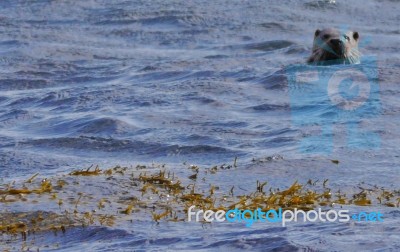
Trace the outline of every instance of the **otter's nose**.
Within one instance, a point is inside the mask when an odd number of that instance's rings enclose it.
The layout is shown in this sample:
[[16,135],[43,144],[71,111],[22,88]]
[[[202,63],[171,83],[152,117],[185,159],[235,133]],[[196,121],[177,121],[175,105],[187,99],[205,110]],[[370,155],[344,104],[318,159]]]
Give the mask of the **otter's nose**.
[[339,39],[332,39],[331,42],[332,45],[336,47],[342,46],[342,41]]

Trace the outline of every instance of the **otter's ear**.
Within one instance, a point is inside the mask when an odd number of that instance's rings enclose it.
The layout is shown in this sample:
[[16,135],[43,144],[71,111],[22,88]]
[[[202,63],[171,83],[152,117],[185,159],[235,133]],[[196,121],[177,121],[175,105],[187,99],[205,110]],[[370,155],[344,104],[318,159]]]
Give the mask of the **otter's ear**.
[[359,35],[358,32],[353,32],[353,38],[357,41],[359,39]]
[[315,37],[317,37],[320,33],[321,32],[318,28],[315,32]]

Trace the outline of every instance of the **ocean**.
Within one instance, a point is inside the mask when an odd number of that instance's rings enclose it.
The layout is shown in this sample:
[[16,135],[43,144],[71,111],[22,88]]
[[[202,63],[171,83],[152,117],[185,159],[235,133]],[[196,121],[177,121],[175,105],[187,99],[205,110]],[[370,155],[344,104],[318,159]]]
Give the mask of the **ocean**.
[[[330,187],[351,195],[365,188],[383,188],[394,193],[393,200],[399,202],[400,161],[399,142],[400,103],[396,96],[400,93],[399,2],[390,0],[346,1],[341,0],[225,1],[175,1],[37,0],[33,1],[2,0],[0,6],[0,195],[11,183],[21,184],[38,172],[39,179],[51,179],[96,165],[104,169],[116,166],[127,167],[162,167],[184,178],[192,174],[186,167],[200,167],[200,173],[214,166],[232,165],[232,169],[221,169],[209,180],[221,187],[221,196],[233,186],[238,194],[246,194],[256,189],[256,181],[268,181],[267,188],[287,188],[295,182],[320,181],[328,180]],[[187,250],[210,251],[218,250],[291,251],[351,251],[355,250],[392,251],[400,250],[400,212],[398,205],[393,207],[377,204],[362,207],[351,204],[343,207],[353,211],[379,211],[385,215],[384,222],[346,223],[292,223],[284,227],[277,224],[257,223],[248,228],[242,223],[218,223],[206,224],[183,221],[156,221],[133,213],[130,219],[108,226],[90,224],[84,227],[72,227],[57,235],[50,231],[28,236],[27,242],[19,237],[0,236],[0,248],[14,250],[30,247],[42,251],[128,251]],[[359,49],[364,59],[357,67],[373,84],[372,105],[343,117],[324,95],[305,105],[310,91],[296,91],[290,80],[291,74],[306,69],[305,62],[310,54],[315,30],[327,27],[357,31],[360,35]],[[8,202],[4,198],[0,205],[0,214],[27,212],[34,215],[38,211],[62,211],[47,201],[41,204],[27,200],[24,204]],[[100,199],[109,185],[93,180],[92,193]],[[346,66],[318,66],[316,72],[341,71]],[[355,133],[347,128],[349,122],[368,130],[372,139],[364,132]],[[308,135],[317,134],[316,139],[304,142]],[[81,181],[76,190],[88,185]],[[328,134],[318,126],[328,126]],[[203,186],[212,183],[204,180]]]

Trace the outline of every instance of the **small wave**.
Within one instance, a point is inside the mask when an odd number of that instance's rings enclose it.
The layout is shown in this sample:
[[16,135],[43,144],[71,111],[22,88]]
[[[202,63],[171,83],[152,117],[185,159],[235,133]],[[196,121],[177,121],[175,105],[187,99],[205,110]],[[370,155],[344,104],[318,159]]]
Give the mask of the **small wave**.
[[286,30],[286,28],[284,24],[282,23],[270,22],[266,22],[268,23],[263,23],[259,25],[261,26],[268,29],[279,30]]
[[88,150],[117,153],[118,152],[135,153],[141,155],[164,156],[170,156],[207,153],[217,154],[232,152],[225,148],[221,147],[206,145],[183,146],[179,145],[172,145],[157,143],[152,143],[147,141],[120,139],[82,136],[77,138],[69,137],[53,138],[29,140],[21,143],[21,145],[43,148],[54,149],[60,149],[65,148],[73,150],[82,149]]
[[[193,27],[198,26],[202,27],[207,26],[208,22],[204,17],[197,15],[161,15],[163,16],[147,17],[143,17],[139,18],[132,16],[123,17],[115,20],[115,16],[105,20],[95,22],[95,25],[110,25],[117,26],[126,25],[130,25],[134,24],[142,26],[142,28],[156,27],[158,29],[162,29],[168,27],[177,29],[184,28],[188,28],[193,29]],[[119,14],[118,17],[122,17]]]
[[3,46],[7,48],[12,47],[16,47],[24,45],[28,45],[28,43],[22,42],[18,40],[3,40],[5,41],[0,41],[0,47]]
[[24,108],[28,105],[31,105],[35,103],[38,99],[33,97],[21,97],[23,98],[18,98],[13,100],[10,104],[6,105],[12,108]]
[[143,68],[139,70],[139,72],[154,71],[158,69],[157,67],[153,66],[145,66],[147,67],[143,67]]
[[85,134],[100,136],[104,136],[121,135],[130,133],[134,132],[139,129],[125,122],[111,118],[100,118],[98,119],[94,119],[89,121],[82,124],[76,126],[80,128],[77,132]]
[[294,45],[287,48],[289,49],[285,52],[285,54],[290,55],[295,54],[299,54],[299,55],[308,53],[310,50],[309,51],[306,47],[298,45]]
[[284,89],[288,87],[288,82],[286,74],[287,73],[283,70],[279,70],[279,71],[272,73],[274,74],[269,74],[261,78],[256,79],[254,80],[258,83],[261,83],[265,88],[270,89]]
[[0,119],[0,128],[10,126],[18,123],[21,121],[29,120],[33,118],[34,117],[33,114],[28,111],[19,109],[17,109],[1,116]]
[[194,71],[196,72],[188,71],[162,71],[160,72],[153,72],[135,75],[135,76],[131,78],[139,82],[153,81],[157,80],[162,81],[176,81],[189,79],[194,78],[209,77],[214,75],[216,73],[213,71]]
[[286,48],[296,44],[295,43],[290,41],[284,40],[274,40],[270,41],[266,41],[257,43],[241,44],[223,46],[222,48],[213,48],[216,50],[224,49],[227,50],[254,50],[268,52],[285,48]]
[[48,80],[42,79],[1,79],[0,82],[2,85],[0,86],[0,90],[5,91],[34,89],[38,89],[45,88],[51,86],[51,84]]
[[304,2],[304,6],[307,8],[314,9],[321,9],[319,10],[326,9],[335,9],[339,8],[339,3],[335,0],[320,0],[316,1],[312,1],[305,3]]
[[286,48],[290,46],[294,45],[294,43],[290,41],[282,40],[274,40],[272,41],[268,41],[259,43],[255,43],[251,44],[245,46],[246,49],[253,50],[267,51],[271,51],[279,49]]
[[204,58],[209,59],[224,59],[230,57],[227,55],[220,54],[216,54],[214,55],[209,55],[204,57]]
[[294,25],[282,22],[265,22],[258,25],[260,26],[268,30],[269,31],[282,32],[295,31],[299,29]]
[[68,94],[59,93],[53,92],[51,92],[40,100],[37,102],[39,103],[41,107],[54,106],[58,107],[59,106],[66,105],[70,105],[76,101],[77,100],[76,97],[72,97]]
[[161,71],[163,72],[154,72],[136,75],[132,78],[135,80],[140,82],[151,81],[159,80],[168,81],[172,81],[182,79],[190,73],[189,71],[171,71],[167,72]]
[[275,104],[271,104],[265,103],[263,104],[254,106],[247,108],[249,109],[257,111],[288,111],[289,109],[289,105],[287,104],[281,105]]
[[278,251],[297,251],[299,248],[291,244],[286,238],[280,237],[275,237],[271,235],[264,235],[260,237],[255,237],[246,235],[246,238],[241,237],[237,237],[230,239],[226,239],[217,241],[210,244],[204,247],[206,249],[213,249],[232,250],[232,249],[240,251],[243,250]]

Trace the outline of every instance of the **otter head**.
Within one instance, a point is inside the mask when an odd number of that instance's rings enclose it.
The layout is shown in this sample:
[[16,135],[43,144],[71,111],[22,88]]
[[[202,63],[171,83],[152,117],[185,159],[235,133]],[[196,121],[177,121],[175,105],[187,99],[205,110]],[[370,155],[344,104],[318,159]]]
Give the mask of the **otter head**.
[[331,62],[334,63],[348,64],[359,63],[360,54],[358,50],[358,46],[359,36],[358,32],[354,32],[350,31],[345,33],[333,28],[328,28],[321,30],[316,30],[314,37],[313,50],[312,54],[308,60],[309,63],[323,64]]

